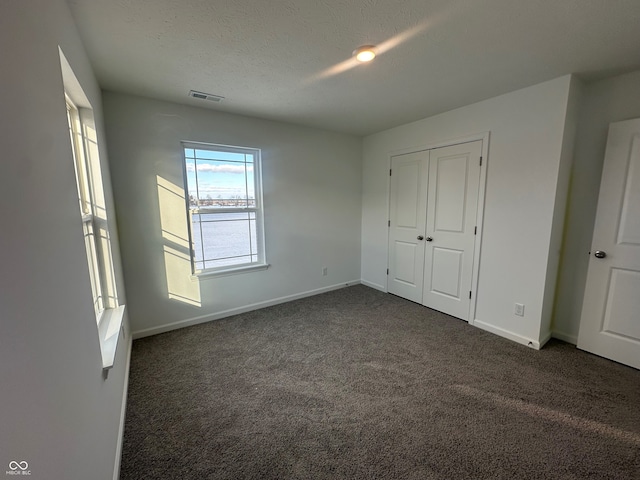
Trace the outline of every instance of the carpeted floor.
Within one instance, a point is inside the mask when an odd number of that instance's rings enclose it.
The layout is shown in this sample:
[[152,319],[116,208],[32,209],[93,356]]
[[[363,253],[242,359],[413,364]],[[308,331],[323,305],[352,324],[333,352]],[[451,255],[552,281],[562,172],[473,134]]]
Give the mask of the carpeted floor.
[[133,348],[121,473],[121,479],[580,479],[640,479],[640,371],[579,351],[570,345],[553,340],[539,352],[472,327],[466,323],[393,296],[360,285],[136,341]]

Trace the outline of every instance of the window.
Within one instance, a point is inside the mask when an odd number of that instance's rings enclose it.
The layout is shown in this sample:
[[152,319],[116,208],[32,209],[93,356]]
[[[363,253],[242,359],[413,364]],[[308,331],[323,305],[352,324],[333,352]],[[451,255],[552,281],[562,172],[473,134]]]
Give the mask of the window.
[[224,273],[252,268],[266,268],[263,229],[263,216],[261,196],[260,150],[256,149],[197,143],[183,143],[186,198],[191,247],[192,270],[194,274],[209,273]]
[[103,369],[107,370],[113,366],[115,359],[115,353],[124,314],[124,307],[118,304],[112,256],[98,151],[97,140],[92,110],[84,108],[79,110],[67,95],[66,98],[67,116],[75,170],[80,210],[94,308],[100,341]]
[[100,346],[104,374],[108,376],[108,370],[114,365],[117,346],[121,337],[125,306],[119,304],[109,230],[97,135],[93,110],[89,101],[62,51],[59,50],[65,97],[67,118],[79,203],[93,305]]
[[[72,147],[84,236],[94,308],[97,322],[101,320],[106,308],[113,308],[116,302],[115,287],[108,289],[107,285],[113,282],[113,273],[110,260],[111,255],[106,227],[106,217],[104,209],[99,207],[101,203],[96,197],[96,165],[91,163],[89,153],[91,139],[88,133],[88,126],[81,122],[79,111],[67,96],[67,116]],[[111,267],[108,272],[102,267],[106,259]]]

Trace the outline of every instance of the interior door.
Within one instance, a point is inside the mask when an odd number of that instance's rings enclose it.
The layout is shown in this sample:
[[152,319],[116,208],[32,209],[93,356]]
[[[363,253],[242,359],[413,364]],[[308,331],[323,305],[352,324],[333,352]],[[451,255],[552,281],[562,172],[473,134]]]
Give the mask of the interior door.
[[640,118],[611,124],[607,143],[596,218],[577,347],[602,356],[640,369]]
[[403,155],[393,156],[391,162],[389,241],[389,256],[388,291],[392,293],[415,302],[422,303],[423,289],[424,256],[425,250],[424,241],[426,214],[429,151],[424,151]]
[[430,157],[426,238],[427,243],[423,300],[424,305],[464,320],[468,321],[470,306],[479,186],[480,177],[482,142],[478,141],[430,150]]

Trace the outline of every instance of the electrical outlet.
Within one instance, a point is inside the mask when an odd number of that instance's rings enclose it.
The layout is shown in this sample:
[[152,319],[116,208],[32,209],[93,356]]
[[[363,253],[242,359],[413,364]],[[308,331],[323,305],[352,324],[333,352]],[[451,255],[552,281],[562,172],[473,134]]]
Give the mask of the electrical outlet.
[[515,304],[515,312],[514,310],[515,315],[522,316],[524,316],[524,304],[516,303]]
[[322,270],[322,276],[327,276],[328,274],[328,269],[327,267],[323,267]]

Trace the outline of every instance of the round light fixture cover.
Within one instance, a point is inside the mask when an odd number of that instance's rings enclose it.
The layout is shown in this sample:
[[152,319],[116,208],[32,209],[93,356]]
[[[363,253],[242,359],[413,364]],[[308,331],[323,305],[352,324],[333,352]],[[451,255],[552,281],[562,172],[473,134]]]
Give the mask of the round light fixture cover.
[[363,45],[354,50],[353,54],[359,62],[368,62],[374,59],[376,55],[375,49],[375,45]]

